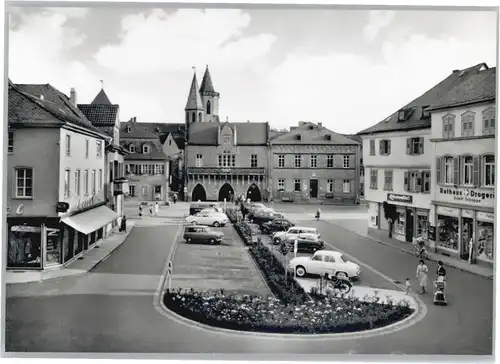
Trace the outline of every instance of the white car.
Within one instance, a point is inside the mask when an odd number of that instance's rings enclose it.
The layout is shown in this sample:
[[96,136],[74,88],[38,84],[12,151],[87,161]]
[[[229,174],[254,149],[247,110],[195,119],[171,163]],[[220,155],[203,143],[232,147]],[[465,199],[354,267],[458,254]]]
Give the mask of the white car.
[[217,227],[226,225],[229,221],[227,215],[223,213],[215,212],[200,212],[193,215],[186,217],[186,222],[190,224],[197,225],[204,225]]
[[279,244],[285,241],[292,241],[306,235],[311,234],[317,235],[318,238],[322,236],[319,234],[315,228],[295,226],[289,228],[286,232],[281,231],[277,232],[272,236],[272,240],[274,244]]
[[202,213],[211,213],[215,212],[220,213],[224,213],[222,207],[207,207],[200,211]]
[[359,278],[361,272],[361,268],[358,264],[345,260],[342,253],[329,250],[317,250],[312,256],[308,257],[303,256],[294,258],[289,262],[289,269],[296,272],[297,277],[303,277],[307,274],[311,274],[323,276],[327,274],[330,276],[336,276],[340,278]]

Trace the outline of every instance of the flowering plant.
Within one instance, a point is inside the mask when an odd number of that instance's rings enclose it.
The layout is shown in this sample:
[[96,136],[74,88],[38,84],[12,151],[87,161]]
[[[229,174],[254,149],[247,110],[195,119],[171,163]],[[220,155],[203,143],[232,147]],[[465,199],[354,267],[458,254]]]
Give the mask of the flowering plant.
[[228,294],[223,291],[205,291],[201,292],[179,289],[174,291],[167,291],[164,297],[164,302],[166,306],[181,315],[196,321],[213,326],[243,331],[271,332],[280,333],[336,333],[361,331],[385,326],[409,316],[414,310],[405,304],[392,305],[373,302],[367,302],[354,298],[326,297],[322,300],[310,301],[301,304],[287,305],[278,299],[270,297],[265,298],[256,296]]

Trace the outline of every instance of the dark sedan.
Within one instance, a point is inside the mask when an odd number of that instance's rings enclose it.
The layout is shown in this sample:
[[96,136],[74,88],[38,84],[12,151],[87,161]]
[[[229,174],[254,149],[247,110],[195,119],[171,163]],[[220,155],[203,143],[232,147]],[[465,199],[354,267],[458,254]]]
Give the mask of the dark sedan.
[[286,219],[280,218],[276,218],[272,220],[265,223],[261,225],[261,229],[262,233],[269,234],[271,234],[278,231],[286,231],[291,227],[295,226],[295,224],[290,221]]

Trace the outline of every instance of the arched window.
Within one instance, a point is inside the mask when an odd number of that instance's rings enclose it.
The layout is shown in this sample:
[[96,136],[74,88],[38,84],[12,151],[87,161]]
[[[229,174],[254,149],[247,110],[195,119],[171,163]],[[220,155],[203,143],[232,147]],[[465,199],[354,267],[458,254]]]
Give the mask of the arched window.
[[192,114],[192,123],[196,122],[196,114],[194,111]]
[[445,171],[445,184],[453,184],[454,182],[454,158],[452,157],[446,157],[444,161]]
[[207,102],[206,109],[207,116],[208,115],[212,114],[211,113],[211,104],[209,99]]
[[474,165],[472,156],[464,156],[462,160],[462,181],[463,185],[469,186],[473,185],[473,169]]
[[490,187],[496,186],[495,185],[495,156],[493,155],[485,155],[483,158],[483,186]]
[[201,111],[198,115],[198,122],[202,122],[202,114]]

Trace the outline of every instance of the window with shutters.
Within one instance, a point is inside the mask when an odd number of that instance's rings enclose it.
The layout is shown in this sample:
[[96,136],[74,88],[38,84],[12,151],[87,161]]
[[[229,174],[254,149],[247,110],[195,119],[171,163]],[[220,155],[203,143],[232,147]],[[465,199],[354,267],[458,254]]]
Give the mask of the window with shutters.
[[370,143],[370,155],[375,155],[375,140],[371,140],[369,141]]
[[384,170],[384,190],[392,191],[393,189],[393,170]]
[[455,115],[451,114],[446,114],[448,115],[443,116],[443,138],[447,138],[447,139],[455,137],[454,136],[454,131]]
[[463,137],[472,136],[474,135],[474,127],[475,113],[471,111],[467,111],[461,115],[462,135]]
[[482,134],[485,135],[495,135],[495,107],[491,107],[486,109],[482,112],[483,126],[483,130]]
[[413,138],[407,138],[407,149],[406,147],[407,154],[412,155],[420,155],[424,153],[424,138],[422,137],[417,137]]
[[376,169],[370,169],[370,189],[377,189],[378,175],[378,170]]
[[285,166],[285,155],[278,155],[278,168],[284,168]]
[[483,181],[482,185],[486,187],[491,187],[495,186],[495,156],[493,155],[486,155],[484,156],[483,157]]
[[327,154],[327,168],[333,168],[334,166],[334,156],[333,154],[329,154],[328,156]]
[[300,168],[301,166],[301,155],[295,155],[294,160],[295,164],[294,162],[295,168]]
[[447,184],[454,184],[454,177],[455,161],[453,157],[449,156],[444,158],[444,183]]
[[470,186],[474,185],[473,175],[474,165],[473,157],[471,156],[464,156],[463,158],[462,156],[461,171],[461,184],[465,186]]
[[414,192],[421,192],[421,185],[422,181],[421,180],[421,176],[420,172],[416,171],[410,171],[409,174],[408,187],[407,191]]
[[380,155],[384,155],[386,156],[391,154],[391,141],[389,140],[380,140],[379,143],[379,153]]
[[423,171],[422,174],[422,192],[427,193],[431,192],[430,191],[430,185],[431,181],[430,178],[430,171]]

